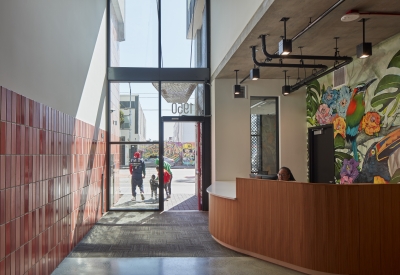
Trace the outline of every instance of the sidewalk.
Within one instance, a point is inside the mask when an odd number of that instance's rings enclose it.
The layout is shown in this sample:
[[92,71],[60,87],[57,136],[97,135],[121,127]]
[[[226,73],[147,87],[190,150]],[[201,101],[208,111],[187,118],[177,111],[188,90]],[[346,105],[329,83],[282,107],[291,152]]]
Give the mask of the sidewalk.
[[[164,198],[164,210],[198,210],[198,199],[195,195],[195,173],[194,168],[182,167],[183,168],[173,167],[172,174],[173,172],[173,178],[171,188],[171,198]],[[131,177],[128,168],[123,168],[119,170],[119,179],[120,183],[119,190],[114,190],[120,194],[120,198],[110,207],[114,210],[122,209],[127,210],[131,209],[134,210],[158,210],[158,201],[151,197],[151,191],[149,181],[152,174],[156,175],[156,171],[155,167],[150,167],[146,169],[146,176],[143,180],[144,193],[145,199],[142,200],[139,192],[139,188],[135,189],[137,193],[136,197],[136,201],[132,201],[131,186]]]

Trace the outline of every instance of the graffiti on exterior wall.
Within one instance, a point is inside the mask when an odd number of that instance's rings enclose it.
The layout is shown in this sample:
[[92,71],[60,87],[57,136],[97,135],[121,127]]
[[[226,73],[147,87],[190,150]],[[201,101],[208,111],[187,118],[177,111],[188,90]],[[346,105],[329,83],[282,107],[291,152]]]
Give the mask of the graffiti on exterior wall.
[[[194,166],[195,164],[195,142],[188,142],[184,143],[178,142],[164,142],[164,155],[169,158],[173,159],[175,161],[175,165],[179,165]],[[142,154],[142,158],[146,159],[158,156],[159,152],[159,147],[156,143],[152,145],[147,145],[141,149]]]
[[189,166],[193,166],[195,163],[195,156],[194,143],[184,143],[182,146],[182,161],[183,165]]
[[[333,124],[334,132],[335,164],[335,173],[336,183],[344,184],[361,183],[398,183],[400,179],[400,112],[399,108],[400,98],[400,51],[396,52],[384,68],[374,67],[369,69],[376,74],[367,78],[363,81],[354,85],[346,85],[335,88],[315,80],[307,88],[307,121],[309,126],[315,126],[327,124]],[[387,73],[390,69],[391,74]]]
[[182,149],[182,143],[180,142],[165,142],[164,145],[164,155],[167,157],[174,159],[174,160],[176,164],[180,164],[182,157],[181,159]]

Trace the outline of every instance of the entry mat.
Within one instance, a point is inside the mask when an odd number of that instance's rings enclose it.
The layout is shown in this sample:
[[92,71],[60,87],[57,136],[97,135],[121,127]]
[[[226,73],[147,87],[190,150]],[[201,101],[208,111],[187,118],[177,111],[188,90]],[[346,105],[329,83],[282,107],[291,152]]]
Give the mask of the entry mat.
[[99,221],[73,250],[68,257],[78,257],[82,258],[97,257],[242,257],[247,256],[226,248],[215,241],[211,236],[208,229],[208,212],[189,212],[109,212],[99,220]]

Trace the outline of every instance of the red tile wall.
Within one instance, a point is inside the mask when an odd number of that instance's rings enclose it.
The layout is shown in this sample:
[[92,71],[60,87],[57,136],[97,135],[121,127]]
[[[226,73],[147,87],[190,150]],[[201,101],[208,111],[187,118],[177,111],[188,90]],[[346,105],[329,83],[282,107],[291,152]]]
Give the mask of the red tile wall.
[[30,274],[43,275],[50,274],[82,238],[102,215],[101,205],[106,205],[106,166],[105,156],[106,148],[104,131],[70,116],[27,98],[0,86],[0,274]]

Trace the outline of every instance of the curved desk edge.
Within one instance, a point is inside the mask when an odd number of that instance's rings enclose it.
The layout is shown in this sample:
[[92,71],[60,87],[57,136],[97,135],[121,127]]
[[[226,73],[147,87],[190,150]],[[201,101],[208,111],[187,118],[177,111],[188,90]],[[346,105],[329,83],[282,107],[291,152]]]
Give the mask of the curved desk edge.
[[281,261],[259,254],[246,250],[241,249],[230,245],[219,240],[212,235],[212,238],[220,244],[230,249],[240,253],[248,255],[252,257],[260,259],[271,263],[291,269],[297,271],[308,274],[319,275],[342,275],[344,274],[329,273],[321,272],[305,268],[288,263]]
[[236,181],[215,181],[208,187],[206,191],[210,194],[223,198],[232,200],[236,200]]
[[400,216],[400,205],[398,201],[400,190],[400,184],[388,184],[338,185],[237,178],[235,199],[225,199],[223,195],[209,192],[209,230],[214,239],[230,249],[308,274],[359,274],[365,275],[388,274],[400,274],[400,263],[395,255],[400,255],[400,221],[396,218]]

